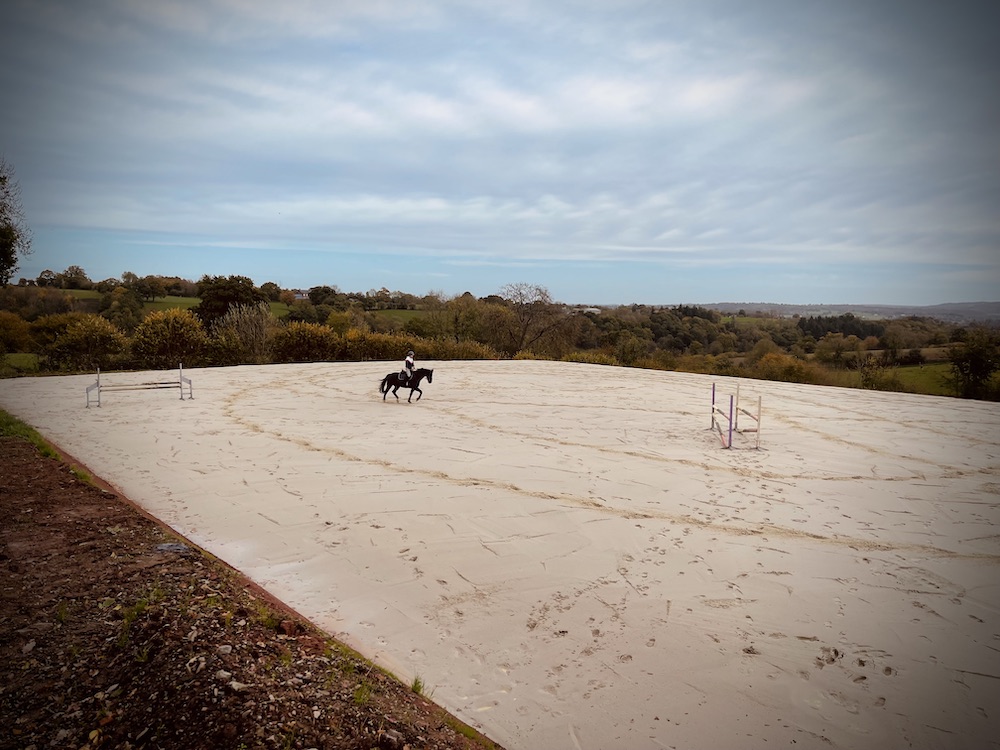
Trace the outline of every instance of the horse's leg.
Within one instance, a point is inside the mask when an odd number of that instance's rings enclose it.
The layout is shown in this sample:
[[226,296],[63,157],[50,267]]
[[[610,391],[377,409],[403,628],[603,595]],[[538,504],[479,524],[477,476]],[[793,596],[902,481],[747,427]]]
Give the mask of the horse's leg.
[[415,390],[418,394],[418,398],[417,400],[419,401],[422,394],[422,390],[418,388],[412,388],[411,390],[410,397],[408,400],[408,402],[412,403],[412,397]]
[[399,398],[397,392],[400,387],[401,386],[397,383],[393,388],[392,392],[397,401],[399,401]]

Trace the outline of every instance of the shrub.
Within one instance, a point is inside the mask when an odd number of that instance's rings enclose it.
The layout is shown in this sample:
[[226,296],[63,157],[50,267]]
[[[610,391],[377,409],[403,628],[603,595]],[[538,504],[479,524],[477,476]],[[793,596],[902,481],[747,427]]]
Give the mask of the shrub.
[[26,352],[32,349],[32,341],[29,324],[18,315],[11,312],[0,310],[0,353],[15,352]]
[[94,371],[99,368],[108,369],[120,363],[128,345],[127,338],[114,324],[100,316],[91,314],[85,316],[69,325],[66,329],[48,349],[49,360],[53,366],[61,369]]
[[766,380],[817,384],[824,381],[823,372],[808,363],[791,356],[775,352],[765,353],[756,363],[744,365],[744,373],[747,377]]
[[270,361],[269,350],[269,333],[277,324],[270,311],[270,306],[263,302],[256,305],[237,304],[230,307],[223,316],[214,323],[212,328],[213,342],[213,361],[217,364],[264,364]]
[[573,352],[566,355],[560,361],[615,366],[619,364],[615,357],[607,353],[595,350]]
[[168,369],[176,367],[180,364],[195,366],[202,364],[208,345],[208,337],[200,320],[189,310],[173,308],[167,310],[153,312],[142,321],[136,329],[132,341],[132,356],[137,367],[153,369]]
[[498,359],[499,355],[495,350],[484,344],[474,341],[457,341],[442,339],[419,342],[419,355],[426,359],[449,360]]
[[424,341],[412,336],[388,333],[380,333],[364,331],[353,327],[343,336],[339,338],[339,344],[335,358],[352,361],[379,360],[402,360],[408,350],[413,350],[419,359],[429,358],[429,348]]
[[294,321],[280,328],[273,330],[270,337],[270,346],[272,361],[284,363],[324,361],[332,358],[337,346],[337,335],[330,329],[322,324]]

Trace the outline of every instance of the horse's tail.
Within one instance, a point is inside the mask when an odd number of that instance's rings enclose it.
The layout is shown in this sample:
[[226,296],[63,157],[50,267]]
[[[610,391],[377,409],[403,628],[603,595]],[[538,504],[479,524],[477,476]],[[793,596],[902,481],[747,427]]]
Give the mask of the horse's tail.
[[385,394],[389,390],[389,386],[388,382],[391,376],[391,374],[385,377],[381,383],[379,387],[379,393]]

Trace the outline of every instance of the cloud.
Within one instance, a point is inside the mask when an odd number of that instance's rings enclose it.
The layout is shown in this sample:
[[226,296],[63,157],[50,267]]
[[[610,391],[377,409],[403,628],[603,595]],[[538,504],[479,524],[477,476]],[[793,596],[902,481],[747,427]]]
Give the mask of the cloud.
[[10,91],[10,142],[34,222],[92,232],[156,233],[211,247],[290,245],[312,253],[409,252],[474,263],[660,263],[719,269],[730,265],[798,268],[833,262],[860,275],[871,262],[926,267],[946,251],[956,265],[983,265],[996,278],[1000,157],[995,130],[997,55],[977,24],[923,8],[896,20],[868,6],[766,3],[558,3],[402,2],[347,3],[172,0],[153,4],[13,0],[11,45],[0,50],[0,84]]

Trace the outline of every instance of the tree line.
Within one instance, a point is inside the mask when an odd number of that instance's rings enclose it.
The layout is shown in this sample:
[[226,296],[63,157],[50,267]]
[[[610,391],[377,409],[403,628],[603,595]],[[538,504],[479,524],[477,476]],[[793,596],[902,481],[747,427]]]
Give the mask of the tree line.
[[[945,353],[956,396],[998,398],[994,375],[1000,367],[1000,342],[996,329],[979,326],[956,326],[921,316],[890,320],[865,320],[852,315],[796,317],[732,316],[698,305],[591,307],[558,304],[544,287],[523,282],[508,284],[492,295],[477,297],[468,292],[451,298],[433,292],[420,296],[384,289],[348,293],[328,284],[304,290],[283,289],[271,281],[257,286],[248,276],[205,276],[196,282],[179,277],[123,275],[93,283],[81,267],[71,266],[61,273],[45,271],[37,278],[0,289],[0,352],[33,352],[41,369],[61,371],[102,369],[247,364],[333,360],[399,359],[409,348],[428,359],[527,357],[660,369],[676,369],[756,378],[901,390],[891,371],[896,366],[921,364],[929,347]],[[148,303],[170,296],[198,299],[191,309],[150,310]],[[283,305],[281,317],[272,314],[271,302]],[[82,301],[73,291],[97,292]],[[852,372],[848,381],[837,372]]]

